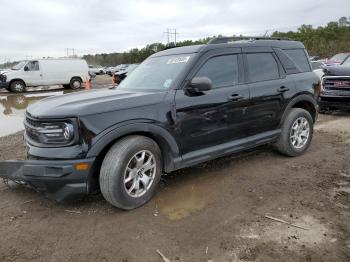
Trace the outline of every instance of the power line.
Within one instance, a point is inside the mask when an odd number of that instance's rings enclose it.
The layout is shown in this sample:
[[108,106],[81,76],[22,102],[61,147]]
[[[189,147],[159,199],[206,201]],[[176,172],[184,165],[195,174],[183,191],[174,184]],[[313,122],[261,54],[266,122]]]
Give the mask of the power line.
[[178,33],[176,27],[175,29],[171,29],[167,28],[166,32],[163,33],[167,35],[167,42],[168,46],[170,44],[170,40],[173,35],[174,37],[174,43],[176,47],[177,41],[177,36],[180,34]]
[[73,48],[67,48],[65,49],[66,53],[66,56],[69,57],[70,50],[71,52],[72,50],[72,56],[76,55],[75,54],[75,50],[77,49]]

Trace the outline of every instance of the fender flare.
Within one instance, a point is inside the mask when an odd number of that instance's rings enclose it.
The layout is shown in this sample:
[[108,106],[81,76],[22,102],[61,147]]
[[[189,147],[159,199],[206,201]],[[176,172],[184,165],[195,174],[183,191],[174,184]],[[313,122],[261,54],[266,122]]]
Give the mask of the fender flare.
[[174,162],[180,158],[180,151],[177,143],[173,136],[165,129],[155,124],[147,123],[141,122],[143,123],[131,123],[126,125],[120,126],[116,126],[109,128],[107,133],[103,134],[92,146],[87,154],[87,158],[99,156],[102,151],[112,143],[121,138],[128,135],[144,135],[149,137],[155,140],[159,146],[162,152],[163,157],[164,169],[167,172],[174,170]]
[[317,117],[317,110],[318,106],[317,102],[313,96],[312,94],[307,94],[305,93],[292,98],[286,107],[284,111],[281,120],[280,125],[281,127],[284,122],[285,118],[286,118],[289,111],[292,108],[298,103],[301,102],[307,102],[313,105],[314,108],[316,113],[314,121],[316,121]]

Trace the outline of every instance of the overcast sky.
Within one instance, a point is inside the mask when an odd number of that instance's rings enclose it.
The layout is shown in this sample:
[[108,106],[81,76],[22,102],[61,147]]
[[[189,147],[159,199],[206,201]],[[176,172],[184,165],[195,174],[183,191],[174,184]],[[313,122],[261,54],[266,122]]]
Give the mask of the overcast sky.
[[267,29],[270,34],[275,30],[286,31],[297,28],[300,24],[324,25],[330,21],[336,21],[342,16],[350,17],[350,0],[213,0],[122,0],[55,0],[0,0],[0,64],[7,60],[24,59],[28,56],[35,57],[52,56],[59,57],[65,55],[65,48],[75,48],[77,54],[81,55],[89,53],[115,52],[126,51],[134,47],[142,47],[149,43],[158,42],[166,43],[166,36],[163,32],[168,28],[177,28],[179,40],[200,38],[219,34],[226,35],[238,34],[255,35],[263,35]]

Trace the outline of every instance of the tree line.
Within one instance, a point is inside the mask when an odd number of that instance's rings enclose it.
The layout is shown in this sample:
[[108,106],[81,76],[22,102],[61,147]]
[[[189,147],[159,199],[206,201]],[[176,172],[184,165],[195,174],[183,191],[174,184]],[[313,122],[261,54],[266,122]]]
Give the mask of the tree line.
[[[324,58],[333,56],[334,54],[342,52],[350,52],[350,18],[342,17],[337,21],[330,22],[325,26],[320,26],[315,28],[311,25],[301,25],[296,31],[282,32],[276,31],[272,33],[271,37],[286,38],[303,42],[307,49],[310,55],[316,55]],[[174,42],[167,45],[160,43],[152,43],[141,49],[135,48],[129,51],[120,53],[106,53],[91,55],[92,54],[82,56],[90,65],[113,66],[120,64],[140,63],[141,62],[154,53],[167,49],[175,47]],[[206,44],[211,38],[204,38],[197,40],[187,40],[176,43],[176,47],[202,44]],[[13,62],[0,65],[0,68],[6,68],[10,67],[14,64]]]
[[[89,64],[93,65],[110,66],[114,66],[120,64],[125,64],[140,63],[148,57],[153,54],[160,51],[171,48],[175,47],[175,43],[170,43],[166,45],[161,43],[153,43],[141,49],[135,48],[127,52],[119,53],[113,53],[107,54],[105,53],[93,55],[84,55],[83,57]],[[182,41],[176,43],[176,47],[202,44],[206,44],[211,38],[206,38],[204,39],[200,39],[195,41],[191,40]]]
[[[282,32],[276,31],[272,33],[271,37],[282,38],[286,38],[303,42],[310,55],[316,55],[325,58],[333,56],[335,54],[343,52],[350,52],[350,18],[342,17],[337,21],[330,22],[325,26],[320,26],[315,28],[311,25],[301,25],[296,31]],[[140,63],[149,56],[156,52],[175,47],[175,43],[170,43],[168,46],[161,43],[153,43],[141,49],[134,48],[128,52],[107,54],[87,55],[83,57],[89,64],[106,66],[127,63]],[[176,47],[200,44],[206,44],[211,38],[205,38],[194,41],[190,40],[183,41],[176,44]]]
[[315,28],[311,25],[303,25],[295,32],[291,31],[287,32],[280,32],[276,31],[270,36],[275,37],[287,38],[303,42],[310,55],[316,55],[324,58],[333,56],[335,54],[343,52],[350,52],[350,18],[345,17],[341,17],[337,22],[329,22],[326,26],[322,27],[322,26]]

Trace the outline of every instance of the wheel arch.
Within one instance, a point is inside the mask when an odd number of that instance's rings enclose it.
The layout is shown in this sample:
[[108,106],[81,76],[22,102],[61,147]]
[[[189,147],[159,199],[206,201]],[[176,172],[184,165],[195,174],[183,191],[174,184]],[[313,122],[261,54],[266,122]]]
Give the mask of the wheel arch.
[[161,127],[151,124],[142,123],[138,124],[130,124],[120,127],[114,129],[105,134],[97,140],[88,152],[87,157],[97,157],[97,161],[103,161],[104,157],[112,145],[124,137],[134,135],[138,135],[148,137],[155,141],[158,145],[162,153],[163,165],[163,170],[166,172],[172,172],[175,168],[175,160],[180,157],[178,145],[172,135],[168,131]]
[[302,94],[295,97],[289,102],[284,111],[283,115],[281,119],[280,126],[282,125],[284,121],[287,116],[290,109],[293,108],[300,108],[304,109],[309,112],[312,117],[315,123],[318,115],[317,110],[318,106],[316,101],[314,97],[312,95],[308,94]]
[[75,79],[77,79],[80,80],[83,84],[83,79],[79,76],[73,76],[72,78],[71,76],[70,83]]
[[24,80],[20,78],[13,78],[15,79],[11,79],[9,83],[9,88],[14,81],[19,81],[23,83],[25,87],[27,86]]

